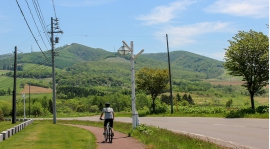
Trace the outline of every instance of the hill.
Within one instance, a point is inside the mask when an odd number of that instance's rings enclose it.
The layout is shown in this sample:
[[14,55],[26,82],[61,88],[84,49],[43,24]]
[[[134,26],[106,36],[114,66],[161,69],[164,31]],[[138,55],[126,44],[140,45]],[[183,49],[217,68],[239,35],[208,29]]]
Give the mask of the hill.
[[[121,84],[130,83],[130,55],[122,56],[117,53],[105,51],[104,49],[88,47],[77,43],[72,44],[63,46],[55,49],[56,54],[55,61],[55,67],[58,68],[56,77],[57,79],[58,85],[79,85],[88,86],[92,85],[105,86],[121,86]],[[194,80],[211,79],[219,77],[224,73],[222,64],[223,62],[185,51],[174,51],[170,53],[172,78],[176,81],[182,79]],[[36,78],[36,76],[42,78],[51,77],[49,73],[51,69],[43,66],[51,66],[51,54],[49,50],[43,53],[39,52],[35,52],[22,54],[18,54],[18,65],[20,65],[20,77]],[[168,60],[167,53],[144,53],[135,59],[135,72],[141,68],[145,67],[163,69],[168,69]],[[0,56],[0,70],[13,70],[13,59],[12,55],[7,55],[3,56]],[[8,76],[13,76],[9,72]]]

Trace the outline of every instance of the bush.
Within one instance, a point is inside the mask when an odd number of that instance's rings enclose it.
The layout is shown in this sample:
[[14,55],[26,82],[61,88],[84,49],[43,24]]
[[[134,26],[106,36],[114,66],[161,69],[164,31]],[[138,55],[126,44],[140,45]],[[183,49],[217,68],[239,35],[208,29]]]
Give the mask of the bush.
[[260,106],[255,109],[256,112],[261,114],[265,113],[269,113],[269,106],[263,105],[264,106]]
[[136,130],[137,130],[142,133],[146,135],[152,135],[153,133],[153,129],[152,131],[150,127],[145,125],[146,124],[142,124],[138,126],[137,125]]
[[0,122],[3,121],[4,121],[4,115],[1,109],[0,110]]
[[0,104],[0,111],[1,109],[4,116],[9,116],[12,111],[12,107],[11,104],[4,102]]
[[[156,114],[162,113],[166,113],[167,109],[167,105],[165,103],[161,103],[161,102],[157,100],[156,102],[155,113]],[[153,113],[154,113],[154,111],[150,111]]]
[[89,110],[90,113],[96,113],[100,111],[97,105],[94,105],[90,107]]
[[225,117],[228,118],[242,118],[247,114],[255,114],[255,111],[251,108],[242,108],[244,109],[239,109],[230,111],[230,113]]
[[238,110],[232,110],[232,112],[231,110],[227,116],[226,114],[226,118],[243,118],[245,114],[241,112]]
[[229,99],[226,103],[226,107],[231,107],[232,103],[233,103],[232,99]]
[[180,102],[180,105],[183,106],[189,106],[189,105],[188,101],[184,100]]

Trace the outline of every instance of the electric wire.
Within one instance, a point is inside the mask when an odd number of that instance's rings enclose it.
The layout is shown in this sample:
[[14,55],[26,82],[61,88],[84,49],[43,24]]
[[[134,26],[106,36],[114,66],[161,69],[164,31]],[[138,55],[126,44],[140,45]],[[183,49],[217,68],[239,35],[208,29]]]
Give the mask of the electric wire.
[[48,50],[48,48],[43,39],[42,35],[41,35],[38,27],[35,20],[31,10],[30,8],[27,0],[25,0],[26,2],[31,15],[36,27],[41,38],[47,50]]
[[55,16],[56,19],[57,17],[55,7],[55,5],[54,0],[52,0],[53,7]]
[[48,39],[50,39],[47,33],[48,33],[48,30],[46,28],[46,23],[43,16],[42,12],[39,5],[38,1],[37,0],[37,4],[35,0],[32,0],[32,2],[34,6],[36,13],[38,17],[44,33],[50,45],[51,45],[50,40]]
[[41,51],[46,59],[48,59],[44,53],[43,52],[40,46],[37,41],[37,40],[34,35],[27,21],[21,8],[18,2],[18,0],[16,0],[18,6],[20,10],[22,15],[23,15],[25,21],[30,31],[38,46]]

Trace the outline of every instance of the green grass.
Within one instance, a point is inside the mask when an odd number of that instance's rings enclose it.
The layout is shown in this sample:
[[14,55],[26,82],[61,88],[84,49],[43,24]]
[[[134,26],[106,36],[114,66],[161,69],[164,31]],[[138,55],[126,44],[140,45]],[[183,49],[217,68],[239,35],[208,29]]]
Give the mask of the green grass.
[[[142,125],[139,127],[135,129],[131,129],[131,124],[127,123],[118,122],[114,122],[114,127],[115,131],[118,131],[131,136],[132,137],[133,137],[141,142],[146,145],[146,148],[151,149],[165,149],[163,148],[172,149],[198,149],[196,148],[205,149],[220,149],[225,148],[209,142],[208,142],[189,137],[189,136],[176,133],[172,132],[168,130],[155,127]],[[57,121],[60,123],[71,124],[75,124],[91,126],[103,127],[103,122],[102,122],[79,121],[75,120],[68,121],[62,120]]]
[[6,73],[10,71],[8,70],[0,70],[0,75],[6,74]]
[[4,121],[0,122],[0,132],[5,131],[8,129],[13,128],[11,127],[15,126],[19,124],[18,121],[16,124],[12,124],[12,122],[10,121]]
[[34,123],[33,123],[18,133],[17,133],[8,139],[0,143],[0,148],[3,149],[18,149],[22,148],[33,149],[42,149],[40,148],[48,149],[46,148],[55,149],[78,148],[83,149],[96,149],[96,139],[94,135],[90,132],[86,130],[80,128],[58,124],[52,124],[51,121],[34,121]]

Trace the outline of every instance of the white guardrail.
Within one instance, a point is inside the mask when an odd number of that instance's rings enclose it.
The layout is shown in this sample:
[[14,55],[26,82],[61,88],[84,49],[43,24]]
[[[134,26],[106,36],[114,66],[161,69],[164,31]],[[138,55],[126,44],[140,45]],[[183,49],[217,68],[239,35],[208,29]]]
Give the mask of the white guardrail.
[[[23,122],[11,128],[6,130],[7,131],[2,131],[0,134],[0,144],[3,141],[8,139],[9,138],[13,135],[19,132],[27,126],[33,122],[33,120],[31,119],[16,119],[16,121]],[[12,121],[12,119],[10,118],[6,118],[3,120],[8,121]]]

